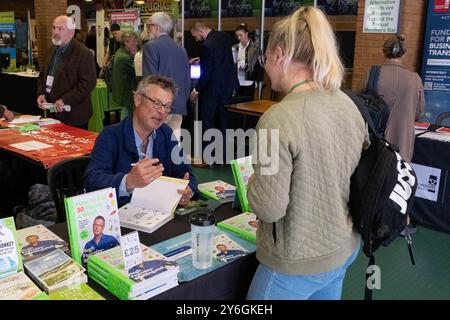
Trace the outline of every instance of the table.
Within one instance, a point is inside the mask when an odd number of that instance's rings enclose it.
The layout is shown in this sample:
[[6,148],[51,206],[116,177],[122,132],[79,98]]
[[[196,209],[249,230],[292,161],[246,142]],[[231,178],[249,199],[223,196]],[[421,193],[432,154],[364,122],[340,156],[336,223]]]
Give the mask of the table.
[[37,75],[29,76],[23,76],[19,73],[0,73],[0,104],[6,105],[9,109],[22,114],[44,115],[43,111],[37,105],[37,95],[38,79]]
[[235,113],[237,115],[243,115],[243,121],[242,126],[234,124],[238,122],[233,122],[233,118],[234,117],[230,116],[230,122],[233,126],[236,129],[240,128],[247,131],[247,115],[252,117],[249,125],[251,129],[255,127],[259,117],[266,111],[274,104],[276,103],[275,101],[265,100],[253,100],[253,101],[237,103],[233,104],[225,105],[228,111]]
[[450,233],[450,143],[431,139],[419,136],[415,140],[415,144],[412,165],[418,178],[418,187],[416,192],[416,196],[412,212],[412,219],[419,224],[425,225],[434,229]]
[[89,121],[88,126],[88,130],[96,132],[101,132],[104,126],[103,121],[105,117],[105,112],[110,111],[117,110],[121,109],[111,100],[111,93],[108,91],[106,83],[102,80],[98,78],[96,88],[91,92],[91,97],[93,112],[93,114]]
[[252,100],[254,101],[245,102],[241,103],[231,104],[224,106],[229,110],[227,111],[243,114],[245,115],[260,116],[266,111],[274,104],[278,102],[267,100]]
[[[244,300],[254,274],[258,265],[255,252],[254,252],[229,263],[220,268],[206,274],[191,281],[180,283],[178,286],[168,290],[152,298],[152,299],[161,300],[175,299],[180,300],[226,300],[235,299]],[[149,246],[167,239],[184,233],[190,231],[189,215],[176,217],[151,234],[139,232],[140,241],[144,244]],[[239,213],[232,209],[230,202],[219,208],[216,212],[217,222],[221,221]],[[48,228],[66,241],[68,241],[68,232],[66,223],[61,223]],[[117,299],[112,294],[91,279],[88,280],[89,285],[107,299]],[[126,234],[134,230],[122,228],[122,234]]]
[[[0,148],[34,163],[42,165],[46,170],[59,161],[69,158],[87,155],[92,151],[97,135],[96,133],[74,127],[62,123],[42,126],[41,129],[24,134],[17,130],[9,129],[0,130]],[[19,148],[11,144],[24,143],[43,143],[51,147],[35,150],[27,150]]]

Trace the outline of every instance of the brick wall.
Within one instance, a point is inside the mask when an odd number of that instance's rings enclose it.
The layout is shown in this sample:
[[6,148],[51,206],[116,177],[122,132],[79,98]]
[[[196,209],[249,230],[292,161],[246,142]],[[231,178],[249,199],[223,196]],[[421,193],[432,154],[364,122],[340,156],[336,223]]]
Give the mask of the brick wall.
[[[407,48],[407,52],[404,57],[404,63],[407,68],[414,71],[419,72],[421,61],[423,41],[423,36],[425,25],[427,0],[402,0],[402,5],[400,17],[399,33],[405,35],[405,43]],[[395,35],[393,34],[362,33],[363,25],[365,4],[365,0],[358,0],[358,12],[356,24],[356,32],[355,51],[352,82],[352,90],[357,89],[365,73],[370,66],[374,64],[381,64],[384,60],[382,49],[385,41]]]
[[54,18],[60,15],[65,15],[67,6],[67,0],[34,0],[35,8],[36,30],[36,35],[38,51],[39,66],[42,67],[46,58],[50,48],[52,45],[51,41],[52,25]]

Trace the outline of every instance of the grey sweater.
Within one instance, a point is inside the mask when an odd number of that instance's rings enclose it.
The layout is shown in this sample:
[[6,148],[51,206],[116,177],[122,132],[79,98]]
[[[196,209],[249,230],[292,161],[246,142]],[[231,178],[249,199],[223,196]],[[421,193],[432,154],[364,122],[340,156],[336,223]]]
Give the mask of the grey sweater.
[[[357,108],[341,90],[332,93],[314,89],[290,93],[279,103],[271,107],[260,119],[257,126],[258,135],[264,129],[279,129],[279,169],[274,175],[264,175],[264,159],[255,152],[253,157],[259,158],[254,166],[255,175],[248,187],[248,196],[250,205],[260,220],[257,232],[257,258],[260,262],[277,271],[289,274],[315,274],[329,271],[343,264],[357,246],[359,239],[358,233],[354,232],[348,206],[350,178],[359,161],[363,145],[368,142],[368,134],[363,120]],[[268,139],[268,153],[272,161],[276,156],[270,152],[273,141]],[[258,144],[262,143],[260,136]]]

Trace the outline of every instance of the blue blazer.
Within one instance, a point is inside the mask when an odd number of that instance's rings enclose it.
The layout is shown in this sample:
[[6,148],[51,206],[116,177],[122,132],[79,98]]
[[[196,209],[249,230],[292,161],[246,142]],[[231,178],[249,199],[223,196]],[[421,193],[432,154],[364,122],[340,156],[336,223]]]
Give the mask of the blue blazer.
[[195,88],[201,95],[219,98],[223,104],[227,104],[231,98],[234,90],[239,87],[239,81],[237,75],[237,69],[234,63],[232,53],[232,45],[230,37],[225,32],[211,30],[203,44],[200,59],[201,75]]
[[[131,196],[125,197],[119,197],[119,187],[123,177],[131,170],[131,164],[137,162],[139,158],[134,136],[132,118],[132,114],[119,123],[105,127],[96,140],[94,148],[91,154],[91,160],[84,175],[85,189],[89,192],[109,187],[115,187],[119,206],[126,204],[131,200]],[[164,124],[156,130],[156,136],[153,147],[153,158],[158,158],[160,162],[164,167],[163,175],[182,179],[185,173],[189,172],[190,180],[189,185],[194,193],[194,197],[198,197],[199,194],[196,180],[193,174],[191,166],[187,163],[182,149],[179,147],[177,142],[171,140],[172,130],[168,125]],[[171,153],[175,147],[174,154],[180,155],[186,162],[176,165],[171,159]]]
[[165,33],[157,38],[146,43],[143,47],[143,77],[155,74],[165,76],[173,80],[177,87],[177,92],[174,98],[173,108],[172,113],[176,114],[187,115],[187,110],[186,105],[191,90],[190,67],[186,50],[180,46]]

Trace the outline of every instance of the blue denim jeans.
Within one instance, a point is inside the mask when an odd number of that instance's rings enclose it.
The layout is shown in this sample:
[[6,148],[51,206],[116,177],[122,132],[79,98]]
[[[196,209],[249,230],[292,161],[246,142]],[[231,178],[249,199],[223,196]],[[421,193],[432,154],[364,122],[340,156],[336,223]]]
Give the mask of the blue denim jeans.
[[247,295],[247,300],[340,300],[342,290],[343,282],[347,268],[351,265],[358,255],[360,248],[359,243],[358,246],[347,260],[340,266],[330,271],[324,273],[305,275],[293,275],[277,272],[260,263],[254,276]]

